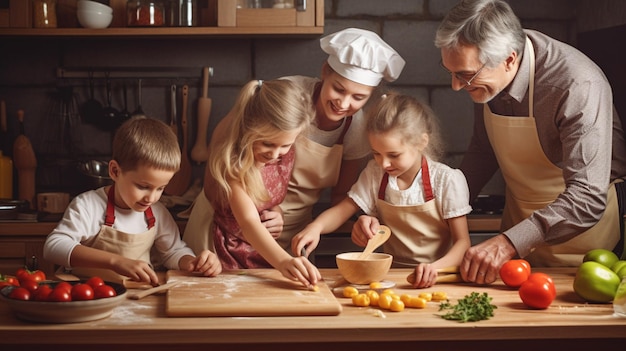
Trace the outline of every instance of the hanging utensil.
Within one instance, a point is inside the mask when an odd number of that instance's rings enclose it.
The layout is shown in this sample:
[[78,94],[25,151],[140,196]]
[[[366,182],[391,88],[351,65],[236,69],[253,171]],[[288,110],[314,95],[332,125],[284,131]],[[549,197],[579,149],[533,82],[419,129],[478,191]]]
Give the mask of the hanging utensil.
[[178,139],[177,115],[176,117],[177,109],[177,104],[176,85],[171,85],[170,90],[170,106],[171,110],[170,117],[170,127]]
[[101,121],[103,114],[103,107],[101,103],[95,99],[94,94],[94,89],[93,72],[89,72],[89,84],[90,96],[88,100],[82,105],[81,114],[84,122],[89,124],[98,125]]
[[18,178],[18,199],[28,201],[31,209],[36,209],[35,192],[35,176],[37,165],[37,160],[31,143],[29,139],[25,134],[24,125],[24,110],[19,110],[17,111],[20,128],[20,133],[15,140],[13,146],[13,163],[17,170]]
[[181,196],[188,188],[191,182],[191,178],[192,168],[187,154],[188,150],[187,139],[187,118],[188,96],[188,86],[184,85],[182,89],[182,101],[181,124],[183,139],[183,143],[181,153],[181,163],[179,171],[174,175],[164,190],[165,194]]
[[132,117],[145,116],[145,114],[142,108],[142,79],[138,79],[138,104],[136,110],[132,113]]
[[113,130],[117,127],[119,112],[118,110],[112,107],[112,94],[111,81],[109,77],[109,72],[106,72],[106,87],[107,105],[103,109],[103,119],[101,125],[104,129],[109,130]]
[[207,136],[207,130],[212,104],[212,100],[208,96],[208,84],[210,71],[209,67],[204,67],[203,72],[203,87],[202,96],[198,101],[197,132],[196,141],[191,151],[191,159],[197,162],[198,164],[207,160],[208,159]]
[[131,118],[131,114],[128,110],[127,97],[127,85],[125,81],[123,84],[123,92],[124,106],[123,110],[119,112],[118,117],[118,121],[117,125],[118,127],[126,121]]

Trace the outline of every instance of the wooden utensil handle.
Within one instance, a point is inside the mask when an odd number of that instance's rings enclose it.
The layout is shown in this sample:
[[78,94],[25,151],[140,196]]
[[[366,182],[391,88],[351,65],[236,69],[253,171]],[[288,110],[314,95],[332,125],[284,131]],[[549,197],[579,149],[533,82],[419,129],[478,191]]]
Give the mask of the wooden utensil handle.
[[203,98],[207,98],[208,96],[208,92],[209,72],[209,67],[204,67],[203,70],[203,87],[202,96]]
[[184,85],[182,89],[182,109],[181,124],[183,139],[183,152],[187,153],[187,117],[188,95],[188,86]]
[[133,294],[129,294],[128,297],[130,299],[137,300],[155,293],[167,290],[176,285],[180,283],[180,281],[175,281],[162,285]]

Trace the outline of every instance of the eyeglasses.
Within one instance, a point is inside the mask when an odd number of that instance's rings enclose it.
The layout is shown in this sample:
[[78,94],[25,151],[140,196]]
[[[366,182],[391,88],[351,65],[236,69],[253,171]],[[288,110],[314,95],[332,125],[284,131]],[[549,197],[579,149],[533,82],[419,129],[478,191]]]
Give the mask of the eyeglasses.
[[480,69],[468,79],[463,76],[468,76],[468,74],[464,74],[456,73],[449,71],[443,64],[441,59],[439,63],[441,68],[461,82],[465,84],[464,87],[470,86],[473,80],[479,75],[486,65],[486,63],[482,65]]

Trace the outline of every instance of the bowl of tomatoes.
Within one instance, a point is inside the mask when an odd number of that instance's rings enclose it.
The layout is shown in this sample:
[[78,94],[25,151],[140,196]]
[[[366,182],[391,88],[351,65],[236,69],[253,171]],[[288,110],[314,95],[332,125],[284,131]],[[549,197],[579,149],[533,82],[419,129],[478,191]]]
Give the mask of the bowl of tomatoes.
[[0,291],[0,300],[8,305],[17,318],[27,321],[45,323],[73,323],[91,321],[107,318],[111,315],[114,309],[126,299],[126,288],[121,284],[104,281],[96,276],[86,280],[69,282],[65,281],[20,281],[20,285],[6,285]]

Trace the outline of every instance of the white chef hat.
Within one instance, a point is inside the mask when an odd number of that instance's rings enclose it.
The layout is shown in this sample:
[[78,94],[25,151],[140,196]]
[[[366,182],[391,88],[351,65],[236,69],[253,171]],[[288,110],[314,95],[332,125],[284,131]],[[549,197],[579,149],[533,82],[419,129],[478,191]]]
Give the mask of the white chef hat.
[[327,62],[341,76],[358,83],[370,86],[377,86],[383,78],[390,83],[397,79],[402,71],[405,64],[404,59],[390,46],[379,37],[376,33],[366,30],[354,28],[348,28],[319,39],[323,51],[329,54]]

